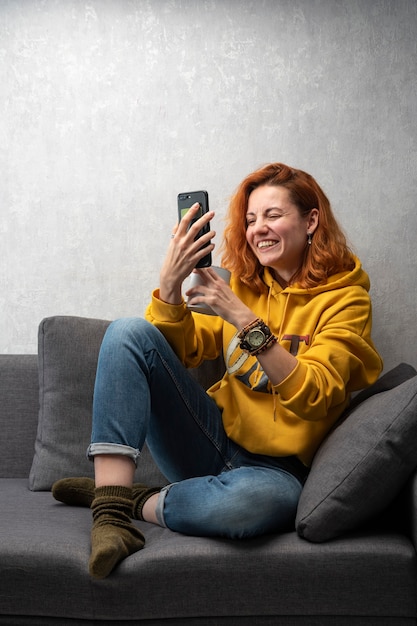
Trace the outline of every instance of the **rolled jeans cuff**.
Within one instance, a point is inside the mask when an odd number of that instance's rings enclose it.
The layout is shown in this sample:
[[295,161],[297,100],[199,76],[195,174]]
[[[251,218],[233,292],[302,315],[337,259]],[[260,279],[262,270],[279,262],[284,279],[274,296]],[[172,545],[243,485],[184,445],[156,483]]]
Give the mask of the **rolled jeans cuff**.
[[168,528],[165,522],[164,513],[164,507],[165,499],[169,491],[173,484],[168,485],[164,486],[161,490],[156,504],[155,513],[158,523],[161,527]]
[[111,443],[93,443],[88,446],[87,452],[87,458],[92,461],[94,457],[98,455],[115,455],[124,456],[132,459],[132,460],[137,467],[137,462],[140,455],[140,450],[126,445]]

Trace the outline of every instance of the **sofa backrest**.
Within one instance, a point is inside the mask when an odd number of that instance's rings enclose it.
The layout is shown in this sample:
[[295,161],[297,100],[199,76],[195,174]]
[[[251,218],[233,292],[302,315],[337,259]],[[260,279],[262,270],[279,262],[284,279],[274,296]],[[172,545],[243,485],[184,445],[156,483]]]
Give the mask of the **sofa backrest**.
[[[0,355],[0,427],[2,450],[0,457],[0,478],[24,478],[29,476],[30,489],[49,489],[56,472],[71,473],[79,467],[82,476],[93,471],[92,464],[85,461],[85,449],[89,439],[92,397],[96,362],[102,337],[109,321],[69,316],[54,316],[43,320],[39,327],[39,355]],[[196,378],[206,389],[223,375],[224,368],[222,357],[191,371]],[[152,470],[153,463],[148,451],[144,450],[144,463],[150,472],[150,477],[156,480],[161,478],[157,469]],[[84,430],[82,446],[76,441],[67,442],[68,430],[72,437],[80,429]],[[71,458],[71,450],[77,462],[73,464]]]
[[38,362],[36,355],[2,355],[0,357],[0,432],[1,442],[0,465],[0,477],[7,478],[23,478],[28,476],[34,453],[34,445],[38,421],[39,401]]

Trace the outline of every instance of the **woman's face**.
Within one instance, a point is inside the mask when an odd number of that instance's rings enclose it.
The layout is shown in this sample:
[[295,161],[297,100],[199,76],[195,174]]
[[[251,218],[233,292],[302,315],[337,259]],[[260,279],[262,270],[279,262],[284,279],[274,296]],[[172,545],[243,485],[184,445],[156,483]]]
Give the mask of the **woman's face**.
[[284,281],[288,282],[301,265],[305,248],[307,244],[307,234],[315,232],[318,222],[318,209],[312,209],[307,217],[302,217],[296,205],[290,201],[288,190],[284,187],[278,186],[263,185],[253,190],[249,197],[246,219],[247,223],[246,238],[251,248],[261,264],[273,268]]

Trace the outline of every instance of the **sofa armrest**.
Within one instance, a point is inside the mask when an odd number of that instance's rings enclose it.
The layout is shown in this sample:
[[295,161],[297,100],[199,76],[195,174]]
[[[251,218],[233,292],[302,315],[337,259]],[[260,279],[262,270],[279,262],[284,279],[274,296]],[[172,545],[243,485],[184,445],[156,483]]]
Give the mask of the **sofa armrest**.
[[417,552],[417,468],[409,479],[406,486],[403,491],[403,506],[401,512],[404,516],[406,526],[406,530],[412,541]]
[[38,420],[39,402],[39,392],[38,363],[36,355],[0,355],[0,429],[2,440],[5,444],[0,455],[0,478],[23,478],[28,476],[34,453],[34,444]]

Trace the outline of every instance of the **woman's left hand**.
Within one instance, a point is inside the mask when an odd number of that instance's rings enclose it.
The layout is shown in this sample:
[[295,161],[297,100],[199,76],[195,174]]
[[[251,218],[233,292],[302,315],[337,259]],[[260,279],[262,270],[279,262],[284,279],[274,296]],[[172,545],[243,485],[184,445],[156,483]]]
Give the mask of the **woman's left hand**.
[[190,305],[204,304],[209,306],[214,312],[228,322],[232,324],[238,329],[242,328],[256,317],[256,316],[234,293],[227,283],[211,268],[193,270],[201,276],[202,284],[189,289],[186,293]]

